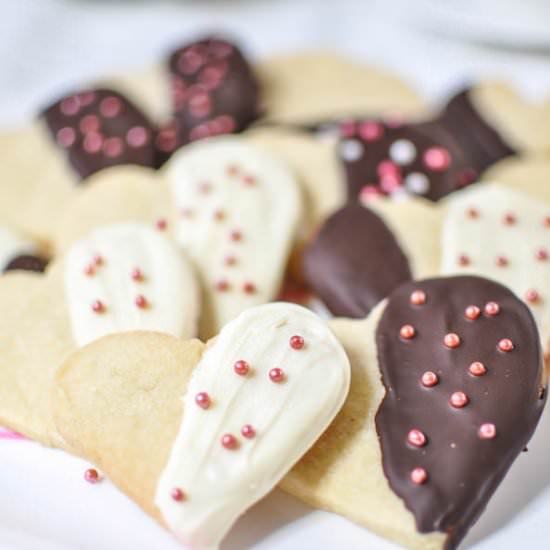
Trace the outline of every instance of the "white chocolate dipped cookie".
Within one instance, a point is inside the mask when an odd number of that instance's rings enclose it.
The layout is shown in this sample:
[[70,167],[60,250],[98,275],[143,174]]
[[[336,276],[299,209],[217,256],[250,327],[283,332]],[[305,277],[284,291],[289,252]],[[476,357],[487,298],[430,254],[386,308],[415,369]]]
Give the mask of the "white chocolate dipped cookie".
[[544,204],[527,195],[496,184],[485,184],[454,196],[446,201],[447,208],[443,226],[441,246],[441,274],[477,274],[497,281],[511,289],[517,296],[528,304],[538,325],[544,351],[548,350],[550,334],[550,204]]
[[247,307],[273,300],[278,293],[289,255],[298,232],[302,211],[300,190],[293,174],[281,160],[235,137],[220,137],[194,144],[176,153],[165,167],[165,175],[172,190],[175,206],[179,215],[175,231],[175,239],[196,265],[203,287],[203,315],[200,334],[204,339],[216,334],[225,323]]
[[45,444],[64,447],[65,443],[54,428],[48,390],[56,370],[68,354],[83,344],[105,334],[137,329],[165,331],[181,338],[189,338],[195,334],[199,312],[199,298],[192,268],[173,242],[155,229],[143,224],[125,224],[102,227],[94,231],[85,239],[74,243],[65,256],[57,259],[48,268],[45,275],[30,273],[9,273],[0,278],[0,294],[3,354],[0,360],[0,370],[3,382],[0,388],[0,423]]
[[[347,395],[349,383],[349,360],[326,324],[310,311],[292,304],[274,303],[248,309],[227,325],[204,352],[198,342],[177,342],[165,336],[149,333],[115,335],[100,339],[71,356],[58,373],[55,397],[56,421],[61,432],[80,454],[93,461],[146,510],[168,527],[185,543],[195,548],[211,548],[217,545],[238,517],[277,483],[326,428],[338,411]],[[115,408],[133,409],[132,417],[117,414],[104,430],[88,415],[98,399],[103,400],[107,395],[106,407],[99,415],[110,419]],[[149,389],[136,401],[137,382],[149,378]],[[87,380],[96,379],[97,392],[92,396],[87,389]],[[162,361],[157,361],[157,347],[161,347]],[[133,422],[142,414],[143,422]]]

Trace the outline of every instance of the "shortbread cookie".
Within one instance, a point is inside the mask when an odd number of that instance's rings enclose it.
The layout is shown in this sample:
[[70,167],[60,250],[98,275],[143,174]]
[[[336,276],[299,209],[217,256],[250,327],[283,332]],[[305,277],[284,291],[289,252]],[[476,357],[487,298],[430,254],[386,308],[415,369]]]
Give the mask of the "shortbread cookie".
[[523,155],[507,158],[497,163],[482,174],[482,180],[489,182],[498,182],[498,186],[505,186],[515,190],[523,192],[546,203],[550,203],[550,156],[534,155]]
[[[326,325],[311,312],[296,305],[277,303],[251,308],[229,323],[208,347],[191,375],[192,364],[203,352],[199,342],[184,343],[152,333],[127,334],[103,338],[72,355],[58,372],[55,404],[57,425],[78,452],[98,464],[107,475],[147,511],[166,525],[185,543],[195,548],[210,548],[216,546],[240,514],[269,491],[324,431],[343,403],[349,386],[349,362],[340,345]],[[94,391],[89,390],[92,379]]]
[[491,81],[485,81],[477,84],[469,90],[471,100],[476,109],[487,122],[501,135],[504,142],[514,149],[520,151],[527,151],[550,152],[550,96],[537,102],[527,100],[519,96],[513,88],[501,82]]
[[53,247],[58,254],[62,254],[73,242],[84,237],[93,229],[102,225],[125,222],[137,222],[146,224],[170,235],[174,224],[175,210],[170,191],[160,172],[137,166],[119,166],[104,170],[89,178],[85,187],[73,197],[65,210],[52,225]]
[[402,80],[382,69],[360,64],[331,53],[321,52],[308,52],[296,54],[285,54],[269,58],[257,63],[255,67],[262,87],[262,101],[264,105],[266,117],[270,120],[288,123],[316,123],[321,120],[352,116],[363,116],[367,115],[380,116],[417,116],[423,114],[426,109],[423,100]]
[[25,270],[39,272],[43,272],[49,261],[45,250],[43,246],[37,242],[5,226],[0,225],[0,272],[5,272],[13,270]]
[[0,199],[0,218],[6,223],[16,228],[21,228],[33,236],[46,238],[50,236],[52,221],[65,206],[88,176],[110,166],[125,164],[151,166],[155,165],[154,129],[148,120],[138,108],[117,92],[106,89],[90,89],[66,96],[48,107],[38,119],[28,127],[0,137],[0,179],[4,182]]
[[442,251],[441,270],[442,274],[477,274],[496,280],[508,286],[520,298],[527,302],[538,324],[544,349],[548,349],[550,334],[550,204],[545,204],[524,194],[496,185],[485,184],[452,197],[446,203],[447,211],[443,227],[441,246]]
[[364,317],[379,301],[386,297],[400,284],[409,280],[436,274],[439,268],[439,248],[440,212],[426,202],[420,200],[398,203],[385,200],[370,201],[372,209],[358,204],[350,204],[339,210],[328,219],[312,242],[305,249],[303,259],[304,279],[334,315],[356,318]]
[[55,371],[67,354],[92,339],[108,333],[140,329],[164,331],[187,339],[195,334],[198,315],[198,292],[194,284],[193,272],[174,244],[155,229],[139,224],[120,224],[95,230],[85,239],[74,244],[65,257],[57,260],[49,266],[45,276],[28,273],[9,273],[0,278],[0,299],[3,314],[0,318],[2,333],[0,340],[3,351],[0,362],[3,383],[0,387],[0,424],[15,430],[48,445],[65,446],[53,427],[48,388]]
[[507,289],[496,283],[475,277],[456,277],[405,283],[363,321],[336,320],[331,324],[352,362],[352,384],[348,400],[330,428],[282,482],[282,488],[311,505],[339,513],[408,548],[426,550],[455,548],[479,516],[515,458],[529,441],[545,404],[546,382],[543,377],[542,359],[536,327],[528,308]]
[[283,162],[236,137],[220,137],[191,145],[177,152],[166,166],[165,174],[170,185],[179,217],[175,230],[176,241],[195,264],[203,286],[203,315],[201,319],[201,337],[207,338],[217,333],[226,322],[248,307],[273,300],[280,288],[288,257],[297,234],[302,212],[300,191],[294,176]]

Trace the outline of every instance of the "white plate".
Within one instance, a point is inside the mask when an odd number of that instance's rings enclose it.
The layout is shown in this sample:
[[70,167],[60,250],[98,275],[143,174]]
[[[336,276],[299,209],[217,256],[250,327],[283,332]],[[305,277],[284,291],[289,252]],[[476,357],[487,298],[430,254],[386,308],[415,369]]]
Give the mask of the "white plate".
[[[164,530],[106,480],[91,486],[81,476],[89,465],[60,451],[46,449],[28,441],[0,441],[0,550],[180,550],[181,546]],[[548,409],[535,437],[529,446],[529,452],[522,454],[493,498],[486,512],[467,538],[463,547],[478,550],[516,550],[520,548],[545,548],[550,514],[550,414]],[[312,510],[279,491],[275,491],[249,511],[236,525],[220,550],[320,550],[397,550],[397,546],[387,542],[348,521],[333,514]]]

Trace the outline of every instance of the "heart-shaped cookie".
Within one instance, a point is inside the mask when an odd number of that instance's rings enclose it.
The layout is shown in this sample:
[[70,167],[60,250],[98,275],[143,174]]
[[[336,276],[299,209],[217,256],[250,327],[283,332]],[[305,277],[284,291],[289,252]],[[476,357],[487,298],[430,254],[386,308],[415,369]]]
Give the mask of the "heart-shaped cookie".
[[292,246],[295,241],[301,218],[302,205],[299,187],[291,171],[278,159],[236,137],[220,137],[187,146],[172,157],[165,170],[179,216],[175,230],[176,240],[196,266],[204,288],[203,315],[200,334],[204,339],[216,334],[225,323],[247,307],[270,301],[277,295]]
[[[218,544],[238,516],[270,490],[322,433],[336,414],[347,394],[349,383],[349,362],[339,343],[323,321],[306,309],[292,304],[276,303],[251,308],[229,323],[207,348],[189,379],[190,363],[203,352],[200,343],[182,343],[152,333],[128,334],[100,339],[71,356],[58,373],[55,400],[57,426],[78,452],[97,463],[107,474],[150,513],[159,518],[184,542],[196,548],[207,548]],[[98,418],[90,412],[97,408],[98,402],[105,403]],[[89,382],[96,379],[94,392],[89,392]],[[185,392],[181,425],[182,406],[179,396]],[[113,420],[104,425],[102,415]],[[157,359],[160,347],[163,360]]]
[[385,200],[369,201],[370,208],[357,204],[350,204],[339,210],[328,219],[312,242],[305,249],[303,260],[304,278],[334,315],[356,318],[364,317],[376,304],[402,283],[411,279],[435,274],[439,268],[439,242],[440,212],[427,201],[394,202]]
[[105,334],[135,329],[161,330],[186,338],[194,336],[198,317],[198,296],[192,270],[173,242],[156,230],[144,224],[122,224],[98,228],[85,239],[76,242],[65,257],[53,262],[44,276],[24,273],[10,273],[0,278],[0,301],[3,313],[0,319],[2,331],[1,341],[3,349],[0,366],[3,383],[0,387],[0,423],[43,443],[58,446],[66,446],[53,425],[48,389],[55,371],[68,353],[84,343]]
[[548,347],[550,335],[550,233],[550,206],[526,195],[498,185],[486,184],[466,191],[449,199],[446,204],[446,216],[443,224],[441,270],[442,274],[478,274],[498,281],[508,286],[520,298],[527,302],[538,324],[544,350]]
[[476,277],[454,277],[404,283],[364,321],[337,320],[330,323],[352,362],[352,383],[349,396],[340,414],[314,447],[282,481],[282,488],[308,503],[343,515],[408,548],[423,550],[455,548],[468,529],[476,520],[516,456],[522,451],[534,430],[545,403],[546,385],[536,327],[528,308],[502,285]]
[[482,180],[488,182],[498,182],[498,186],[505,186],[510,188],[527,194],[546,203],[550,203],[550,157],[541,155],[523,155],[507,158],[497,163],[482,174]]
[[337,55],[321,51],[279,55],[268,58],[256,64],[255,69],[261,84],[262,99],[267,117],[277,122],[294,123],[316,123],[320,120],[369,114],[373,116],[420,116],[426,111],[426,105],[416,92],[395,75],[376,67],[361,64]]
[[52,220],[62,212],[70,200],[78,191],[79,183],[85,183],[88,176],[110,166],[125,164],[154,166],[154,129],[140,109],[115,90],[99,88],[84,90],[64,97],[48,107],[40,117],[28,127],[0,136],[0,178],[4,183],[0,200],[0,218],[9,225],[23,230],[32,236],[48,240],[51,236]]

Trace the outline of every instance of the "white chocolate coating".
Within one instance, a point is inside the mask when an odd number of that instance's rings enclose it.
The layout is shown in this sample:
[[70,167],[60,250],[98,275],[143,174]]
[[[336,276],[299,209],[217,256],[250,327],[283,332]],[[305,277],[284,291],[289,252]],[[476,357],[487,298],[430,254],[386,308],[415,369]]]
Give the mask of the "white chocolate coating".
[[14,258],[21,255],[35,255],[37,252],[37,248],[36,244],[5,226],[0,226],[0,271],[3,271]]
[[[73,244],[67,254],[65,264],[65,288],[73,333],[76,343],[81,346],[107,334],[132,330],[150,330],[167,333],[184,338],[195,336],[199,309],[197,285],[190,265],[178,249],[167,237],[145,224],[125,223],[99,227],[90,233],[88,237]],[[95,312],[91,306],[98,299],[105,306],[103,311]],[[135,303],[138,296],[144,296],[147,304],[141,308]],[[132,273],[137,268],[142,273],[143,277],[133,278]],[[102,257],[99,265],[94,264],[95,255]],[[91,265],[93,274],[86,274],[86,268]]]
[[[349,361],[342,347],[326,324],[312,312],[300,306],[284,303],[273,303],[248,309],[227,325],[205,353],[193,374],[184,397],[184,417],[168,463],[159,480],[155,501],[167,524],[183,543],[197,549],[216,547],[233,524],[242,513],[271,490],[326,429],[341,407],[349,390],[350,374]],[[247,376],[236,375],[233,368],[235,361],[243,359],[251,366]],[[207,392],[211,400],[211,406],[206,410],[196,405],[195,398],[198,392]],[[235,449],[225,449],[220,440],[227,433],[234,434],[239,444]],[[268,371],[275,367],[283,369],[286,378],[280,383],[271,382]],[[293,349],[288,342],[293,335],[303,336],[305,346],[301,349]],[[255,437],[248,439],[241,435],[242,425],[251,424],[256,432]],[[174,487],[184,491],[185,499],[179,502],[170,497]]]
[[[495,184],[483,184],[456,194],[446,200],[447,211],[443,226],[441,271],[442,275],[461,274],[476,274],[495,280],[508,287],[529,305],[539,328],[544,349],[547,350],[550,333],[550,228],[544,221],[550,214],[550,206],[526,195]],[[528,290],[536,290],[540,298],[535,302],[527,300]],[[537,253],[541,249],[548,253],[548,259],[537,259]],[[458,257],[464,254],[468,259],[468,265],[459,265]],[[505,259],[506,265],[498,265],[500,255]],[[513,215],[513,223],[506,222],[506,215]],[[476,211],[473,216],[469,209]]]
[[[176,228],[176,239],[196,265],[204,287],[204,314],[202,336],[206,338],[215,334],[231,319],[248,307],[267,302],[275,298],[279,289],[292,243],[296,235],[301,213],[301,197],[297,183],[285,164],[237,137],[222,137],[203,141],[181,149],[171,158],[166,173],[172,189],[179,214],[179,221]],[[254,285],[249,293],[245,289],[247,284]],[[218,289],[220,283],[227,286],[222,290]]]

